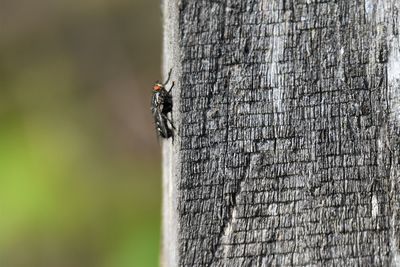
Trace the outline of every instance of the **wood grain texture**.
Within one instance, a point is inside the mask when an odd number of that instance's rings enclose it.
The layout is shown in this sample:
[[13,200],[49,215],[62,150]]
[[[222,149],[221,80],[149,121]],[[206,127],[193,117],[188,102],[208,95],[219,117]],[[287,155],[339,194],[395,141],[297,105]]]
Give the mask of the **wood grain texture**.
[[395,266],[400,264],[399,252],[400,244],[400,190],[399,186],[400,166],[400,51],[398,14],[400,5],[394,0],[199,0],[180,0],[176,12],[178,33],[179,57],[175,57],[179,68],[179,88],[174,97],[180,101],[174,112],[179,118],[175,152],[180,164],[175,164],[176,207],[174,211],[177,219],[176,254],[176,265],[183,266]]

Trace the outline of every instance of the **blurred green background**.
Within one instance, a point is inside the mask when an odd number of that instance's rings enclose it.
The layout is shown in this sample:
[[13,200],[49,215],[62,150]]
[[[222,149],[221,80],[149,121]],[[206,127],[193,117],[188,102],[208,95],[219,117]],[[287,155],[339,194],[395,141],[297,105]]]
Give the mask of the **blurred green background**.
[[161,51],[161,22],[160,1],[150,0],[18,0],[2,0],[0,11],[0,267],[115,267],[158,266],[160,245],[160,213],[161,189],[160,152],[149,109],[151,90],[154,80],[160,79]]

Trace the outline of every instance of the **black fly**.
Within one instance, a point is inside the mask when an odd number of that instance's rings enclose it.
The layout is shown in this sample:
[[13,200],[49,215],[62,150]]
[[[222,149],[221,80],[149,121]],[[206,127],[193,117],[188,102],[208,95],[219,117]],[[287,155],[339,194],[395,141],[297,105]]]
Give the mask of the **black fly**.
[[175,129],[172,122],[168,117],[168,113],[172,112],[172,105],[173,107],[171,91],[174,86],[174,81],[168,91],[165,87],[169,82],[172,69],[168,72],[168,78],[165,83],[161,83],[157,81],[153,87],[153,92],[151,104],[151,108],[152,114],[154,118],[156,129],[159,135],[163,138],[168,138],[173,136],[173,129]]

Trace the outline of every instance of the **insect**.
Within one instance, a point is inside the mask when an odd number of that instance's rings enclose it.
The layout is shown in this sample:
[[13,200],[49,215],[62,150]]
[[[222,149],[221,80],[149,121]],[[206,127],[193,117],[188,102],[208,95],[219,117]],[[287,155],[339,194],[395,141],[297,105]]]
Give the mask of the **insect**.
[[156,81],[153,87],[153,93],[151,103],[151,109],[154,119],[157,131],[159,136],[163,138],[168,138],[173,136],[173,130],[175,128],[172,122],[168,117],[168,113],[171,113],[173,105],[171,91],[174,86],[174,81],[168,91],[166,87],[170,79],[172,68],[168,74],[167,82],[161,83],[158,81]]

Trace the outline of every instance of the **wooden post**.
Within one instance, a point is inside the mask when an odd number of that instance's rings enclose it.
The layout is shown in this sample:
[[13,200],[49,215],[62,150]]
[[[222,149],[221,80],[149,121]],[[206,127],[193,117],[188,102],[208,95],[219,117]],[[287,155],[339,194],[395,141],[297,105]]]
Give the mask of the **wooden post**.
[[164,72],[173,67],[173,79],[178,83],[173,93],[174,103],[173,117],[177,128],[175,139],[164,142],[164,178],[163,266],[400,266],[400,219],[399,215],[400,193],[400,81],[399,2],[395,0],[181,0],[164,0]]
[[[178,181],[181,180],[180,165],[180,147],[181,139],[179,135],[179,131],[175,131],[174,138],[163,141],[163,204],[162,241],[161,266],[170,267],[179,265],[179,243],[178,235],[179,217],[177,207],[178,196],[179,192],[177,188]],[[172,92],[173,96],[173,120],[176,127],[180,127],[181,123],[181,118],[179,109],[180,103],[180,96],[181,85],[179,77],[182,77],[181,57],[179,45],[179,20],[178,1],[162,0],[162,9],[164,21],[163,64],[163,71],[166,77],[168,72],[172,69],[171,81],[176,82]]]

